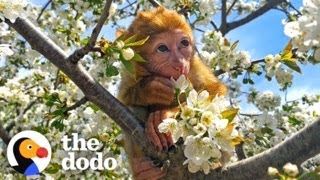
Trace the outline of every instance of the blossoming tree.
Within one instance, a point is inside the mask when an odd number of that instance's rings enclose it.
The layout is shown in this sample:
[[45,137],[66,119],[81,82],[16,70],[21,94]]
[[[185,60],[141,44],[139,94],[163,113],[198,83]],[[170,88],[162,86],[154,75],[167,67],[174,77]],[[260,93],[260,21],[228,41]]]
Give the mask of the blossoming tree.
[[[320,64],[320,19],[320,0],[303,0],[303,6],[299,10],[287,0],[262,0],[258,1],[228,0],[175,1],[169,0],[154,1],[90,0],[50,0],[41,8],[23,0],[0,0],[0,132],[2,152],[13,135],[22,130],[30,129],[38,131],[45,135],[50,142],[53,150],[53,156],[49,167],[43,172],[44,176],[58,178],[90,178],[98,176],[108,178],[122,178],[129,177],[123,146],[122,132],[130,133],[140,146],[144,147],[149,155],[170,163],[186,174],[188,178],[197,178],[201,177],[227,179],[265,178],[268,174],[278,178],[298,176],[298,168],[289,162],[299,165],[304,162],[300,169],[315,176],[318,171],[318,158],[309,159],[320,153],[319,125],[319,109],[313,107],[320,101],[319,95],[302,95],[297,100],[281,102],[281,98],[270,91],[259,92],[253,88],[250,92],[241,92],[241,86],[254,85],[254,76],[265,76],[265,80],[275,80],[283,91],[290,91],[294,72],[301,72],[301,64]],[[188,88],[187,81],[183,76],[176,81],[177,94],[187,93],[187,104],[180,104],[180,113],[173,118],[164,120],[159,127],[161,132],[171,131],[175,140],[183,139],[182,150],[168,155],[155,153],[145,140],[144,130],[131,112],[117,101],[112,94],[116,94],[115,84],[120,80],[119,71],[131,71],[131,62],[144,60],[130,48],[134,43],[142,45],[147,39],[140,41],[124,42],[120,39],[98,39],[101,30],[105,24],[118,28],[140,10],[161,5],[174,10],[185,16],[194,30],[201,34],[202,48],[197,50],[200,56],[222,80],[228,81],[229,91],[228,97],[209,98],[206,92],[197,92]],[[251,58],[249,53],[238,49],[239,41],[231,42],[226,37],[227,33],[256,19],[271,9],[278,9],[288,17],[283,21],[285,33],[292,40],[277,54],[266,54],[263,59],[255,60]],[[64,171],[61,167],[61,160],[66,156],[66,152],[62,150],[60,141],[64,135],[77,131],[85,140],[94,137],[103,142],[99,150],[106,156],[116,157],[120,166],[114,171]],[[20,176],[8,167],[4,153],[0,153],[0,179],[6,179]],[[210,171],[210,166],[218,162],[224,150],[233,155],[222,170]],[[243,96],[261,112],[256,114],[243,114],[240,105]],[[77,157],[90,157],[94,154],[78,152]],[[230,16],[240,14],[237,20],[230,20]],[[216,17],[222,18],[219,26],[215,21]],[[284,173],[277,171],[283,166]]]

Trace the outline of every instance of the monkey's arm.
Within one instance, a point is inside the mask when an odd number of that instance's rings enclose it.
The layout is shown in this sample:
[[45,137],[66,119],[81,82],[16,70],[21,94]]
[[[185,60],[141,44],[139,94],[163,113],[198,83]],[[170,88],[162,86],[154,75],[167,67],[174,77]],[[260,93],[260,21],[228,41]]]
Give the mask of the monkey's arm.
[[163,105],[167,106],[171,104],[174,98],[174,86],[172,81],[167,78],[159,76],[155,76],[155,75],[143,78],[136,80],[130,75],[126,74],[123,78],[120,85],[119,98],[124,104],[129,105],[147,106],[154,105]]
[[215,94],[221,95],[225,95],[227,91],[227,90],[226,86],[219,81],[213,74],[211,70],[210,70],[196,55],[191,63],[191,67],[188,77],[197,91],[202,90],[206,90],[208,91],[210,95],[217,95]]

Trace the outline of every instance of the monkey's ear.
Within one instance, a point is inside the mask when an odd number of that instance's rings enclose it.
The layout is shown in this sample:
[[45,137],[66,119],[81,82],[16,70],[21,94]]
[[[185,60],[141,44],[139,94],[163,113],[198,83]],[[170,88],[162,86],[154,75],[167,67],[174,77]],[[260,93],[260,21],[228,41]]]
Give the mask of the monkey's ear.
[[124,28],[118,28],[116,31],[116,35],[115,33],[116,37],[117,38],[124,34],[126,31]]

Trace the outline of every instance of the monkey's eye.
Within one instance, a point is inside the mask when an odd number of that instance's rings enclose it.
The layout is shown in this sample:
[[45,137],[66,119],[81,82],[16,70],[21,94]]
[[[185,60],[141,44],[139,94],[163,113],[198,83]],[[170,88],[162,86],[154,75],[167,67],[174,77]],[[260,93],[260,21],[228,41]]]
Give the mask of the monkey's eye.
[[168,52],[169,50],[167,46],[162,44],[162,45],[159,46],[156,51],[159,52],[163,53],[164,52]]
[[182,47],[187,47],[191,44],[190,43],[189,41],[185,39],[186,40],[182,40],[180,44],[181,44]]

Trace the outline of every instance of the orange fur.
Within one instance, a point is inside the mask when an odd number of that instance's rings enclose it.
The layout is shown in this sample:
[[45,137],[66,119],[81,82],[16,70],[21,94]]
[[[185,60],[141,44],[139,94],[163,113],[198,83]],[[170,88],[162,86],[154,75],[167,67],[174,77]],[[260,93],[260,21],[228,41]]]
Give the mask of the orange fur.
[[[138,52],[147,62],[148,60],[144,53],[148,51],[149,44],[151,44],[154,39],[154,35],[161,33],[175,30],[177,29],[181,30],[190,36],[192,46],[194,46],[194,38],[192,34],[192,30],[186,21],[184,17],[180,15],[173,11],[171,11],[162,7],[158,7],[153,10],[149,11],[145,11],[139,12],[137,16],[134,20],[131,25],[128,29],[124,34],[125,39],[137,34],[137,40],[143,39],[149,36],[151,38],[141,47],[135,47],[134,50]],[[209,68],[204,65],[198,57],[195,54],[191,61],[191,65],[190,72],[188,76],[194,86],[196,90],[201,90],[205,89],[209,91],[211,95],[219,94],[220,95],[226,95],[226,87],[217,80],[209,69]],[[137,86],[138,81],[145,77],[152,75],[146,67],[148,62],[144,63],[140,63],[134,62],[135,69],[134,76],[124,71],[123,76],[120,86],[119,98],[124,104],[129,105],[142,105],[134,103],[137,102],[137,97],[133,95],[137,93],[135,88],[133,88]]]

